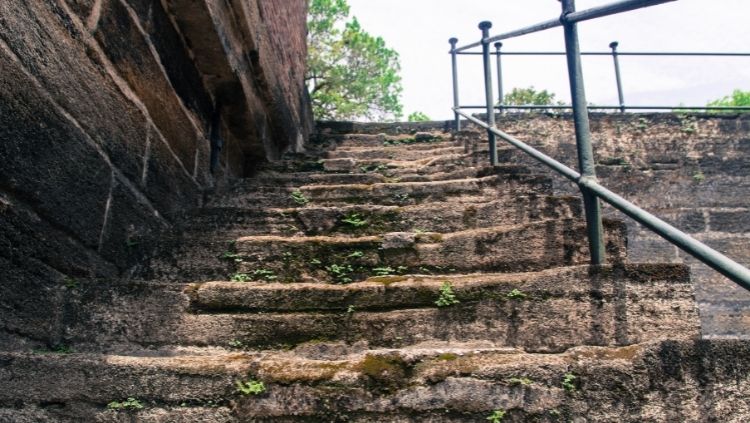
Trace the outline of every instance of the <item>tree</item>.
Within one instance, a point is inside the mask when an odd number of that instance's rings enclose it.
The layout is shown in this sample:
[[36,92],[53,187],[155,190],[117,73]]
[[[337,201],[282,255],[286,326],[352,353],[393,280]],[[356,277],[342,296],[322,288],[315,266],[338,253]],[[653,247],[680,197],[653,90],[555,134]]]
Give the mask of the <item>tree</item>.
[[419,111],[412,112],[414,113],[409,114],[407,118],[408,122],[420,122],[431,121],[430,117],[423,113]]
[[350,11],[346,0],[311,0],[308,18],[308,66],[306,82],[311,95],[314,113],[317,119],[328,120],[398,120],[402,115],[399,53],[387,47],[383,38],[373,36],[362,29],[356,18],[347,21]]
[[750,106],[750,91],[742,91],[738,89],[735,89],[731,96],[726,96],[720,99],[715,100],[708,103],[707,104],[708,107],[735,107]]
[[[547,91],[547,90],[538,91],[532,86],[525,88],[513,88],[510,93],[504,96],[504,106],[543,105],[563,105],[564,103],[559,101],[555,101],[555,94]],[[531,109],[538,111],[547,111],[547,109]]]

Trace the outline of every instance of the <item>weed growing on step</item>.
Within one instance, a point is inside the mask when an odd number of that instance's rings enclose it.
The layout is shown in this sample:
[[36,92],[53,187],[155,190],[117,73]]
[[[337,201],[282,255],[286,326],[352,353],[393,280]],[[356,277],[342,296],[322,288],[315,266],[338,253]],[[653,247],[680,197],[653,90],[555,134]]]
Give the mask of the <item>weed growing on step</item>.
[[497,410],[495,410],[485,419],[493,423],[498,423],[502,421],[507,411],[500,409]]
[[244,348],[245,345],[244,344],[241,340],[236,339],[232,339],[234,340],[229,341],[228,345],[233,348],[240,348],[238,349]]
[[74,278],[67,276],[63,278],[63,283],[66,288],[70,289],[74,289],[78,288],[78,281]]
[[44,348],[38,349],[33,350],[34,353],[43,354],[70,354],[75,351],[69,346],[61,344],[48,349]]
[[243,261],[242,257],[238,254],[230,251],[226,251],[219,256],[220,260],[230,261],[235,263],[239,263],[243,262]]
[[395,194],[392,196],[393,200],[400,203],[404,203],[408,201],[409,201],[410,197],[408,193],[403,193],[399,194]]
[[233,282],[247,282],[251,280],[251,278],[249,274],[245,273],[234,273],[229,279]]
[[347,258],[355,259],[362,258],[364,255],[365,254],[361,251],[357,250],[348,255]]
[[518,301],[525,299],[528,295],[517,289],[513,289],[513,290],[509,292],[506,296],[508,299],[515,300],[520,300]]
[[400,274],[404,273],[409,269],[405,266],[399,266],[395,269],[389,266],[384,266],[382,267],[376,267],[372,269],[373,276],[388,276]]
[[353,305],[349,305],[347,308],[347,312],[348,314],[352,314],[356,311],[356,307]]
[[263,381],[250,380],[246,382],[237,381],[236,384],[237,388],[237,392],[243,395],[259,395],[267,391]]
[[385,164],[371,164],[369,165],[361,166],[360,169],[363,173],[368,173],[372,172],[381,173],[385,172],[388,168]]
[[111,410],[117,410],[115,411],[126,410],[139,410],[144,408],[140,401],[133,397],[129,397],[124,401],[120,402],[116,401],[113,401],[107,404],[107,408]]
[[451,282],[447,281],[444,281],[439,290],[439,297],[435,304],[439,307],[446,307],[454,305],[461,302],[456,298]]
[[697,183],[702,183],[706,178],[702,171],[699,170],[693,174],[693,180]]
[[573,392],[577,390],[576,384],[575,382],[577,378],[573,373],[566,373],[563,377],[562,383],[562,387],[567,391],[569,392]]
[[347,264],[342,265],[334,264],[329,265],[331,266],[326,266],[325,269],[334,280],[339,283],[349,283],[353,281],[350,276],[354,270],[351,265]]
[[359,228],[364,227],[368,225],[368,221],[363,218],[359,213],[350,213],[341,220],[344,223],[354,228]]
[[532,384],[534,382],[530,379],[525,377],[518,378],[514,377],[508,380],[509,384],[512,385],[519,385],[528,386]]
[[253,279],[258,280],[273,281],[279,279],[272,270],[264,269],[252,270],[251,275]]
[[298,205],[300,206],[304,206],[308,204],[309,202],[308,198],[298,189],[294,191],[293,191],[291,195],[292,200]]
[[322,264],[321,260],[317,259],[318,258],[314,258],[310,260],[310,264],[314,266],[320,266]]

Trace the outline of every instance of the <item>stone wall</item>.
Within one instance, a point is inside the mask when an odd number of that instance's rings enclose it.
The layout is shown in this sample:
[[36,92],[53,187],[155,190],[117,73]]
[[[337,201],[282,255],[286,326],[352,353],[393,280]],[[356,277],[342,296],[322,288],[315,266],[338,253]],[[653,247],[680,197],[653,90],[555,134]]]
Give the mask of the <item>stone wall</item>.
[[[201,205],[204,195],[229,180],[250,173],[255,164],[301,148],[313,125],[304,83],[306,0],[246,0],[229,2],[208,0],[3,0],[0,5],[0,270],[0,341],[32,338],[53,344],[63,328],[59,318],[66,291],[79,278],[128,277],[156,234],[169,229],[178,214]],[[224,140],[215,173],[210,172],[211,138]]]
[[[653,114],[592,114],[591,122],[598,177],[605,186],[742,264],[750,267],[750,128],[750,115],[694,115],[657,113]],[[627,220],[629,260],[636,262],[657,262],[662,261],[691,264],[697,299],[701,308],[703,337],[738,337],[750,339],[750,294],[727,279],[607,205],[604,212]],[[577,168],[574,131],[570,115],[517,114],[498,116],[498,126],[505,131],[531,143],[569,166]],[[562,193],[578,193],[577,187],[561,177],[556,177],[556,191]],[[516,159],[532,164],[532,160],[516,155]]]

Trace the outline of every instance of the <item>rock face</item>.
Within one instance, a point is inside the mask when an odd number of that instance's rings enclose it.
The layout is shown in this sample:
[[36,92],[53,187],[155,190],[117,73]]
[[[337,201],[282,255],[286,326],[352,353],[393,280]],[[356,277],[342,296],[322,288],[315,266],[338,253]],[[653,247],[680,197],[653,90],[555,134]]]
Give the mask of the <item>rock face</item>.
[[[149,250],[155,234],[172,228],[177,215],[200,206],[206,193],[252,171],[258,163],[301,148],[308,137],[312,122],[304,85],[306,4],[305,0],[220,2],[215,1],[87,0],[10,0],[0,3],[0,199],[0,343],[33,340],[56,344],[63,333],[59,314],[64,306],[65,286],[85,277],[109,277],[132,273],[135,263]],[[214,174],[210,173],[211,139],[223,141]]]
[[623,222],[607,221],[608,264],[589,266],[578,198],[554,193],[554,180],[510,159],[498,167],[488,167],[477,138],[465,133],[455,137],[437,130],[415,137],[429,127],[393,125],[377,129],[391,134],[340,133],[327,126],[306,155],[288,155],[238,183],[181,222],[182,231],[163,235],[156,255],[132,278],[125,280],[80,279],[66,283],[60,302],[61,347],[4,344],[0,363],[0,419],[22,422],[132,421],[147,422],[461,422],[493,421],[540,422],[745,421],[749,419],[750,349],[744,341],[702,340],[688,265],[667,263],[633,264],[628,261]]

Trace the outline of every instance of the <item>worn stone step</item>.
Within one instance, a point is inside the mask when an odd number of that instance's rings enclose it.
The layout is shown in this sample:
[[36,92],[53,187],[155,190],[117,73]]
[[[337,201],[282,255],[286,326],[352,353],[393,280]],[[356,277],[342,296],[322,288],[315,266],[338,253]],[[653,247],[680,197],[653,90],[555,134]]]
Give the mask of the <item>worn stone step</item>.
[[[472,350],[442,346],[403,350],[360,351],[335,359],[306,359],[291,353],[258,354],[236,353],[205,356],[147,357],[110,356],[87,354],[51,355],[7,353],[0,355],[0,379],[5,388],[0,393],[0,417],[21,422],[137,421],[141,422],[190,421],[261,422],[338,421],[365,422],[479,422],[500,414],[502,421],[519,422],[593,421],[605,422],[681,421],[688,422],[716,421],[743,422],[750,413],[746,393],[750,387],[750,350],[745,343],[734,341],[681,341],[656,341],[625,347],[579,347],[562,354],[530,354],[515,350],[476,347]],[[138,401],[144,409],[115,411],[106,408],[109,403],[130,397]],[[262,393],[241,395],[236,384],[252,381],[263,383]]]
[[[429,273],[455,273],[479,271],[499,271],[510,272],[558,267],[587,262],[588,258],[585,225],[580,219],[549,219],[518,225],[481,228],[449,233],[423,232],[397,232],[357,237],[347,236],[309,236],[257,235],[242,237],[233,241],[217,240],[195,240],[189,244],[175,240],[175,246],[163,256],[153,259],[145,276],[161,280],[201,280],[236,277],[252,280],[347,283],[378,274]],[[609,260],[616,262],[624,259],[626,234],[623,222],[605,220],[605,238]]]
[[[325,237],[250,236],[237,239],[235,246],[238,259],[237,272],[254,277],[264,277],[257,275],[273,274],[274,279],[293,282],[308,281],[351,282],[374,274],[466,272],[477,271],[513,271],[536,270],[582,263],[588,260],[584,224],[576,219],[538,221],[522,225],[481,228],[443,234],[435,233],[395,232],[378,236],[350,237]],[[605,238],[611,261],[623,260],[625,254],[625,238],[624,225],[618,221],[607,221]]]
[[343,159],[347,158],[357,160],[371,160],[384,159],[398,161],[407,161],[423,159],[426,157],[434,156],[458,154],[463,154],[466,152],[464,146],[446,146],[448,147],[436,148],[428,150],[419,150],[403,148],[386,148],[382,147],[372,148],[359,148],[337,149],[327,152],[326,158],[331,159]]
[[409,134],[390,135],[382,134],[320,134],[315,137],[314,142],[317,145],[321,145],[331,148],[358,148],[362,147],[369,148],[382,147],[397,148],[408,147],[406,148],[429,149],[454,142],[452,135],[449,133],[437,131]]
[[439,181],[417,182],[402,182],[367,184],[320,185],[282,186],[251,186],[237,185],[223,196],[212,201],[210,207],[243,207],[259,205],[271,207],[303,207],[308,204],[323,206],[340,206],[353,204],[408,205],[439,201],[480,202],[504,199],[510,201],[514,196],[536,194],[550,194],[552,186],[550,178],[521,174],[505,174],[473,178]]
[[310,206],[299,208],[267,209],[263,208],[205,208],[187,218],[183,227],[188,237],[184,242],[191,242],[193,238],[203,239],[218,237],[227,240],[249,235],[371,235],[380,233],[413,231],[446,233],[474,228],[521,224],[543,219],[557,219],[570,218],[581,215],[580,199],[572,196],[560,196],[528,195],[515,197],[511,203],[499,200],[473,204],[428,203],[406,206],[354,205],[339,207],[326,207]]

